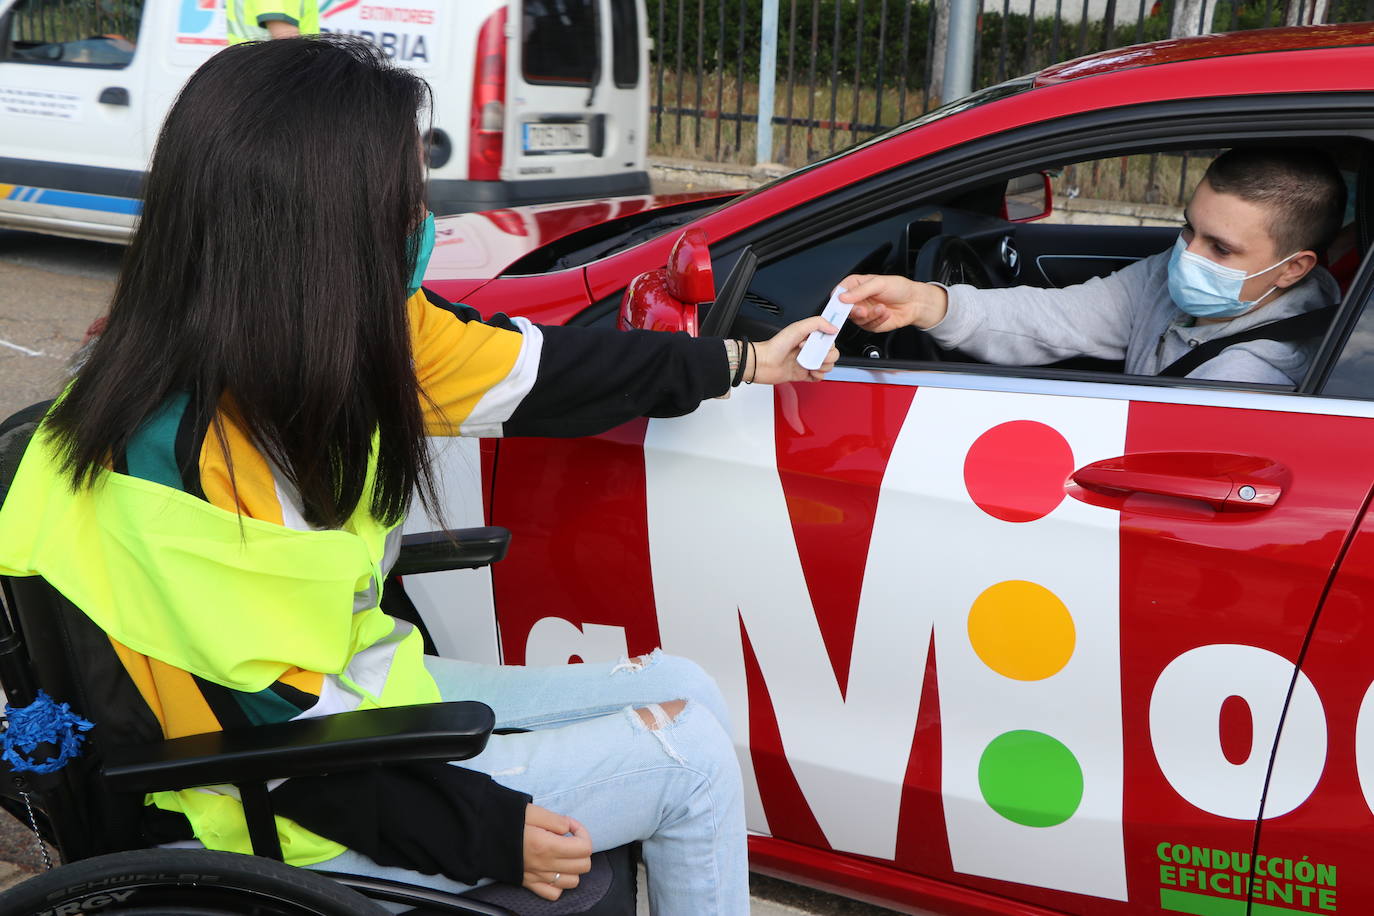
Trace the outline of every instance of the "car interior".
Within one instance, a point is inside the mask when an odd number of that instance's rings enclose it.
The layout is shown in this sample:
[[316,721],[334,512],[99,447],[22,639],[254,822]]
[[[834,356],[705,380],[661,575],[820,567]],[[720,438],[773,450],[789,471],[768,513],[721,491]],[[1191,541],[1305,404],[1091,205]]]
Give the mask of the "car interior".
[[[873,219],[761,264],[749,283],[733,330],[761,339],[788,322],[820,312],[835,281],[850,273],[893,273],[943,285],[968,284],[981,288],[1023,286],[1058,289],[1110,274],[1138,260],[1168,249],[1179,234],[1187,201],[1210,161],[1226,147],[1203,149],[1156,149],[1085,161],[1043,163],[1017,174],[1005,175],[880,214]],[[1344,228],[1321,260],[1345,292],[1373,239],[1367,226],[1374,171],[1374,150],[1359,140],[1346,138],[1320,143],[1342,171],[1349,193]],[[978,362],[962,351],[942,349],[925,333],[912,327],[875,335],[847,323],[836,341],[844,362],[881,361],[886,365],[942,364],[939,368],[969,368]],[[1053,364],[1049,369],[1121,374],[1123,362],[1080,357]]]

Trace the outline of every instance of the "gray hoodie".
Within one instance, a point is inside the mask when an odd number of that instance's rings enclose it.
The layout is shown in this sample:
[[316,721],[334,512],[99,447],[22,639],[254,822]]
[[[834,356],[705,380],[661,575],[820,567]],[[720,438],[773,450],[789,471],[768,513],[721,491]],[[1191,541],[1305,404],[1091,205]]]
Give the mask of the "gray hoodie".
[[[1203,342],[1336,303],[1341,295],[1337,283],[1325,269],[1317,267],[1304,279],[1254,311],[1224,322],[1200,323],[1174,306],[1167,285],[1168,250],[1141,260],[1109,276],[1062,289],[1035,288],[981,289],[964,285],[950,286],[948,314],[928,331],[941,347],[957,348],[981,361],[1009,365],[1041,365],[1080,356],[1124,361],[1127,374],[1154,375]],[[1302,380],[1320,339],[1301,341],[1254,340],[1233,345],[1187,374],[1191,378],[1296,386]]]

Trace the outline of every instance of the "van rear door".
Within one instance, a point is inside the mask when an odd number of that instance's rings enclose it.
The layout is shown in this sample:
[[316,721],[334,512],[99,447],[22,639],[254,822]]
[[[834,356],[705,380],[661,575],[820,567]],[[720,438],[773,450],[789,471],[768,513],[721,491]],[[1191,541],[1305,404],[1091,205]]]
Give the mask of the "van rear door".
[[507,63],[508,102],[504,157],[508,180],[567,181],[567,197],[647,192],[645,128],[647,121],[647,40],[643,0],[510,0]]

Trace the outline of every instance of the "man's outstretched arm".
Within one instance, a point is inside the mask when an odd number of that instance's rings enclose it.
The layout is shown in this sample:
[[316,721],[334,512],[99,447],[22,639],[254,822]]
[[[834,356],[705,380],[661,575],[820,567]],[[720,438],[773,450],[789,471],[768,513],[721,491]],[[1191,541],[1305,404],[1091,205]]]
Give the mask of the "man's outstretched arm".
[[841,298],[856,303],[849,319],[869,331],[880,332],[911,326],[927,331],[942,347],[959,349],[981,361],[1010,365],[1040,365],[1078,356],[1123,359],[1136,309],[1145,305],[1136,301],[1144,292],[1145,271],[1133,267],[1065,289],[1048,290],[1025,286],[1006,289],[982,289],[961,285],[947,288],[898,276],[852,275],[839,283],[849,291]]

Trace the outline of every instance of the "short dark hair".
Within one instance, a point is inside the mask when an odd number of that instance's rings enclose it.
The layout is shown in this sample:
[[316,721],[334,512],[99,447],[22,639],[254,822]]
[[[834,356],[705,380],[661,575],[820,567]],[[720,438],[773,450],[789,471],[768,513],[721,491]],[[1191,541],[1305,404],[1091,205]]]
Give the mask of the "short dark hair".
[[1342,225],[1346,203],[1346,190],[1341,174],[1327,155],[1317,150],[1296,147],[1234,148],[1224,153],[1209,166],[1203,178],[1213,190],[1266,206],[1271,214],[1267,228],[1280,254],[1309,249],[1321,251],[1331,244]]

